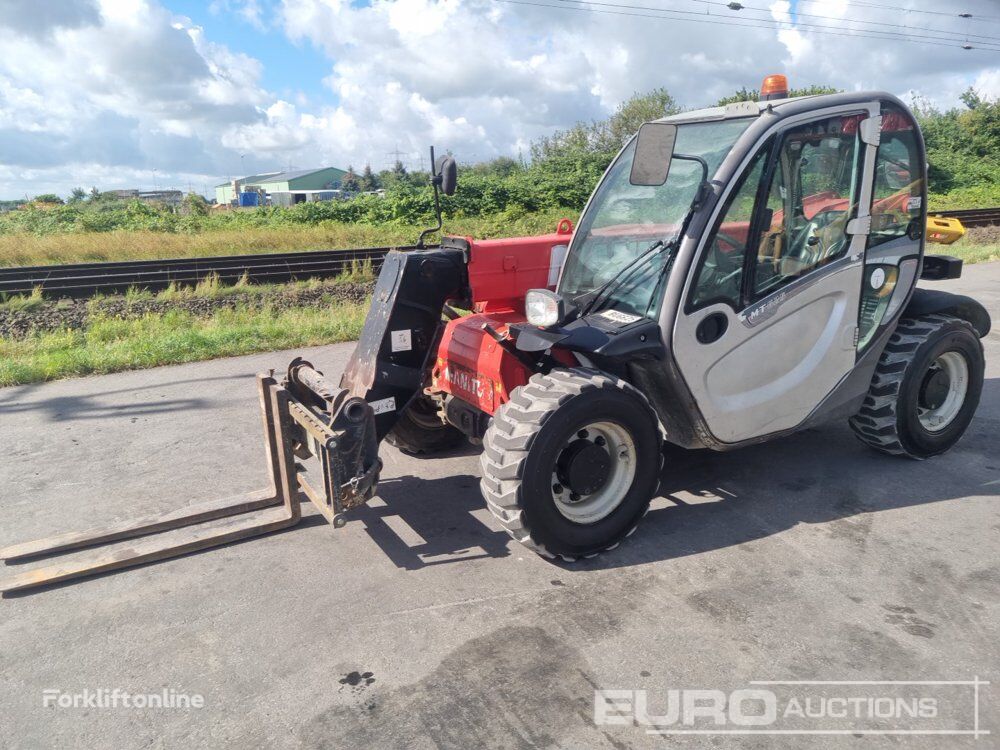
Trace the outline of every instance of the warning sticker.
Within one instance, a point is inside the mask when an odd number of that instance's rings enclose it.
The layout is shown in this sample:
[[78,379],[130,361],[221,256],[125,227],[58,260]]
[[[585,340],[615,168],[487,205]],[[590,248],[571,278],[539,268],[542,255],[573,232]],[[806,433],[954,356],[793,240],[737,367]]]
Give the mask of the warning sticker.
[[376,415],[395,412],[396,411],[395,398],[393,397],[390,397],[370,402],[370,405]]
[[394,353],[412,350],[412,338],[410,329],[391,331],[391,351]]
[[600,313],[600,317],[602,317],[613,322],[625,325],[640,320],[641,316],[630,314],[616,310],[607,310]]

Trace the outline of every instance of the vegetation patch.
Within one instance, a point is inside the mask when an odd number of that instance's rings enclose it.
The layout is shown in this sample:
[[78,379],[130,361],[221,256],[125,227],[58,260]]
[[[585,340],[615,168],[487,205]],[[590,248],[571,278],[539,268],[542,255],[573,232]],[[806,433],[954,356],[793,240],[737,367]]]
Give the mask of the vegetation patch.
[[147,314],[135,319],[121,319],[99,316],[91,317],[84,328],[35,333],[20,339],[0,338],[0,387],[91,374],[105,373],[284,349],[356,340],[369,306],[364,303],[332,301],[322,305],[284,309],[272,306],[243,305],[218,309],[204,317],[179,308],[162,314]]
[[[301,308],[325,308],[335,303],[359,304],[367,301],[373,289],[373,282],[355,281],[263,286],[248,286],[217,287],[217,291],[207,293],[204,288],[197,290],[171,290],[158,294],[134,292],[121,297],[98,298],[89,300],[67,300],[50,301],[28,297],[14,298],[0,305],[0,338],[23,339],[37,333],[65,330],[84,330],[97,321],[130,321],[175,312],[183,312],[199,318],[209,317],[224,309],[235,310],[256,307],[279,311]],[[24,300],[34,303],[26,307]]]

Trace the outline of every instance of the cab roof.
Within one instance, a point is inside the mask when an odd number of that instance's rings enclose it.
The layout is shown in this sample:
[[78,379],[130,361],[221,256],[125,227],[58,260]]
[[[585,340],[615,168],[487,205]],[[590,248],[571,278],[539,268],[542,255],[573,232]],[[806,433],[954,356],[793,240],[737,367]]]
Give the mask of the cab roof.
[[668,116],[655,121],[678,124],[759,116],[761,112],[771,110],[784,114],[791,114],[821,107],[883,99],[896,100],[896,97],[886,92],[876,91],[862,91],[831,94],[817,94],[764,101],[754,101],[750,100],[732,103],[726,105],[699,109]]

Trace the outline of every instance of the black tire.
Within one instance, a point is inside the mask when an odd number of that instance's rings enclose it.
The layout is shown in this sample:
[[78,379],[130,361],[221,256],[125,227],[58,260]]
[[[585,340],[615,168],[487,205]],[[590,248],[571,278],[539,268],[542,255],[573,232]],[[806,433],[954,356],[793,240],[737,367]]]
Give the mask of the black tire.
[[[901,320],[879,360],[868,395],[861,409],[849,422],[856,435],[865,443],[882,452],[921,460],[945,452],[961,438],[969,424],[979,403],[983,382],[985,365],[982,345],[973,327],[966,321],[942,313]],[[931,368],[942,356],[951,352],[957,353],[965,361],[968,376],[965,396],[957,413],[943,428],[931,431],[921,423],[918,410]]]
[[396,424],[386,436],[386,441],[403,452],[412,455],[424,455],[448,450],[455,447],[463,441],[464,434],[454,426],[443,421],[440,417],[435,402],[426,397],[418,397],[411,402],[400,416]]
[[[568,369],[533,375],[527,385],[514,389],[509,400],[497,411],[483,441],[481,489],[489,509],[514,539],[547,558],[559,557],[569,561],[613,548],[632,532],[647,510],[657,487],[662,459],[661,440],[655,415],[642,395],[623,381],[594,369]],[[633,443],[635,469],[630,482],[623,480],[621,499],[607,515],[592,522],[571,521],[557,508],[553,486],[553,472],[560,456],[564,456],[568,440],[578,439],[581,428],[594,423],[611,424]]]

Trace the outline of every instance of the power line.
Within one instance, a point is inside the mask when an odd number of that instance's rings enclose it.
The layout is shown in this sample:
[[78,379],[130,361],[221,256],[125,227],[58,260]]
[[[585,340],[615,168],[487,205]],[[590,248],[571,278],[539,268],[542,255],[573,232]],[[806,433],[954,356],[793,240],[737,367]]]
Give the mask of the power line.
[[[699,16],[708,15],[715,19],[723,17],[709,13],[703,14],[697,12],[655,7],[608,3],[591,0],[557,0],[561,2],[569,2],[618,8],[653,11],[659,13],[674,13]],[[904,29],[900,32],[877,29],[857,29],[857,31],[868,32],[875,34],[884,34],[905,36],[908,41],[923,40],[935,40],[939,44],[943,41],[947,42],[951,41],[956,42],[961,40],[942,40],[940,36],[932,36],[917,34],[910,34],[906,27],[894,25],[895,28]],[[842,29],[825,24],[813,24],[809,22],[792,24],[796,29]],[[768,24],[781,24],[786,23],[772,18],[755,18],[737,19],[732,20],[750,21]],[[1000,43],[1000,37],[984,37],[985,41],[976,43],[990,45],[994,43]],[[708,0],[695,0],[707,4],[719,5],[729,8],[730,4]],[[942,33],[955,33],[961,35],[961,32],[938,32]],[[741,8],[746,7],[738,3],[733,3]],[[761,11],[770,12],[765,9],[753,8]],[[870,23],[865,21],[859,21],[855,23]],[[949,44],[945,46],[960,46]],[[834,18],[831,20],[844,20]],[[933,31],[938,31],[933,29],[927,29]]]
[[[955,31],[919,26],[910,26],[897,23],[891,23],[882,21],[866,20],[805,13],[789,10],[789,16],[810,18],[890,27],[894,29],[904,29],[908,35],[910,30],[919,31],[929,31],[938,34],[948,34],[958,36],[967,39],[971,37],[1000,42],[1000,37],[987,35],[971,34],[960,31]],[[711,0],[692,0],[710,5],[722,6],[734,11],[738,11],[743,9],[770,14],[770,9],[737,3],[728,3]],[[773,21],[773,17],[765,19],[747,19],[752,20]],[[922,37],[936,39],[940,37]]]
[[[618,15],[729,26],[773,30],[792,29],[807,25],[803,24],[791,25],[786,23],[761,19],[745,19],[757,23],[745,23],[734,20],[725,20],[722,16],[683,11],[655,8],[656,13],[643,13],[624,10],[606,10],[597,8],[566,5],[555,5],[525,0],[493,0],[496,2],[553,9]],[[808,33],[871,39],[887,41],[901,41],[925,45],[970,49],[983,49],[993,51],[1000,51],[1000,47],[977,45],[953,43],[949,43],[912,38],[892,32],[887,32],[871,29],[863,29],[853,32],[845,32],[813,30]],[[644,10],[643,6],[611,5],[616,8],[628,8],[637,7]],[[678,14],[695,17],[675,17],[663,13]],[[568,0],[574,2],[584,2],[595,5],[588,0]],[[818,26],[819,29],[830,29],[834,27]],[[878,37],[873,34],[883,34]]]
[[[916,13],[941,16],[952,18],[957,18],[983,20],[991,22],[1000,22],[1000,16],[986,16],[976,15],[965,12],[950,12],[911,8],[905,8],[862,0],[849,0],[844,4],[860,7],[866,7],[877,8],[897,12],[902,11],[912,13]],[[824,0],[798,0],[800,3],[821,4]]]

